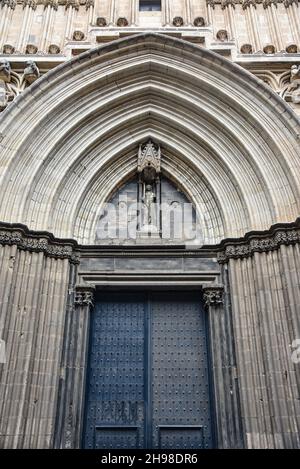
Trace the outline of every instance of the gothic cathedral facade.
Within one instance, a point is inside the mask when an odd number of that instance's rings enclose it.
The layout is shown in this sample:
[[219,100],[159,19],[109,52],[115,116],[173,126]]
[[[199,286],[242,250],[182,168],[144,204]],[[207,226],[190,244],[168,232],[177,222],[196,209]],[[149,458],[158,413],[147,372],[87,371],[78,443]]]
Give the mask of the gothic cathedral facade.
[[151,448],[155,449],[228,448],[300,448],[300,0],[0,0],[0,448]]

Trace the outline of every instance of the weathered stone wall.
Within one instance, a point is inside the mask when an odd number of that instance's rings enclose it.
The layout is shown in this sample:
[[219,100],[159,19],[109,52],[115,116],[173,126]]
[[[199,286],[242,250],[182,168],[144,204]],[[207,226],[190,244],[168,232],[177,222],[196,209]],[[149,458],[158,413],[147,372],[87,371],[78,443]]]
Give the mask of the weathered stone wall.
[[[232,41],[239,52],[244,44],[252,44],[252,52],[261,51],[269,44],[273,45],[277,52],[285,51],[292,43],[299,48],[300,37],[298,0],[266,0],[262,1],[236,0],[203,0],[199,1],[191,0],[162,1],[162,10],[158,12],[139,11],[138,0],[73,0],[48,1],[44,0],[1,0],[1,23],[0,46],[11,44],[18,53],[25,52],[27,43],[34,44],[40,52],[48,52],[50,44],[56,44],[63,51],[70,41],[84,41],[88,44],[95,44],[97,39],[114,29],[114,33],[120,34],[124,28],[139,27],[146,29],[166,27],[166,31],[175,27],[180,35],[181,28],[195,32],[195,27],[201,29],[209,44],[215,41],[222,43]],[[81,33],[73,35],[76,31]]]
[[75,260],[72,253],[72,245],[55,244],[50,236],[38,236],[29,232],[24,228],[11,227],[1,225],[0,240],[0,337],[4,341],[6,350],[5,363],[0,363],[0,448],[45,448],[53,446],[57,400],[61,369],[61,360],[67,297],[69,285],[70,267]]
[[225,263],[232,304],[232,322],[235,340],[237,367],[237,376],[240,386],[241,410],[246,446],[250,448],[299,448],[300,444],[299,434],[300,416],[299,390],[300,382],[300,365],[292,361],[293,342],[300,338],[300,320],[299,316],[300,298],[299,266],[300,262],[300,234],[299,218],[297,224],[285,229],[279,227],[259,236],[247,236],[245,240],[233,243],[228,242],[220,261]]

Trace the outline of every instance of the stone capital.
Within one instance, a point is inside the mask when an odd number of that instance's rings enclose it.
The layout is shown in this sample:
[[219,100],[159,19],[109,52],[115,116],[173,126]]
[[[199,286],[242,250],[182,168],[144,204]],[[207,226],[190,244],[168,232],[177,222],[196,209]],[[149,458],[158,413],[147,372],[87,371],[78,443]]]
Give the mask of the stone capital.
[[222,305],[224,301],[224,289],[223,285],[209,285],[211,286],[207,286],[203,287],[203,293],[204,303],[206,307],[216,307]]
[[93,285],[87,285],[83,284],[81,285],[77,285],[75,288],[75,297],[74,302],[75,306],[80,307],[89,307],[93,306],[94,302],[94,298],[95,288]]

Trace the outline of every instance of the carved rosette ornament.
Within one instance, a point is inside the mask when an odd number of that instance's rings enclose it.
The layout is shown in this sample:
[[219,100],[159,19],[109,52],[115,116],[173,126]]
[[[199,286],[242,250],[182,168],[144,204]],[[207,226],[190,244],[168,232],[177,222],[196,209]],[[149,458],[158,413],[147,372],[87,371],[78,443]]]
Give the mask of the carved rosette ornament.
[[96,21],[97,26],[102,27],[106,27],[107,25],[107,23],[106,18],[102,17],[98,17]]
[[4,223],[0,223],[0,245],[16,245],[21,250],[33,252],[43,252],[46,256],[58,259],[67,259],[72,263],[77,264],[79,263],[80,255],[76,250],[77,243],[75,241],[65,240],[59,240],[55,238],[50,234],[34,232],[29,231],[26,226],[20,225],[16,228],[12,225]]
[[15,51],[15,47],[9,44],[4,44],[3,47],[3,54],[13,54]]
[[184,25],[184,21],[182,17],[176,16],[178,17],[174,17],[173,21],[173,25],[176,27],[182,27]]
[[287,45],[286,48],[286,52],[290,54],[293,54],[298,53],[298,48],[297,44],[292,43],[292,44]]
[[276,52],[275,46],[272,44],[268,44],[263,47],[263,52],[268,55],[273,54]]
[[203,295],[204,303],[207,308],[221,306],[224,302],[224,287],[221,285],[212,285],[203,288]]
[[124,17],[119,17],[121,18],[118,18],[117,22],[117,26],[120,27],[127,27],[129,23],[128,24],[128,20]]
[[50,44],[48,49],[48,53],[51,54],[59,54],[61,51],[59,46],[55,44]]
[[291,245],[300,244],[300,217],[295,224],[295,229],[287,228],[286,230],[278,228],[273,228],[273,232],[266,236],[265,232],[246,235],[244,240],[238,240],[235,242],[226,242],[220,244],[223,245],[223,249],[218,253],[218,263],[225,263],[229,261],[229,259],[241,259],[253,256],[255,252],[265,253],[280,249],[280,245]]
[[243,44],[240,49],[241,53],[244,54],[251,54],[253,53],[253,49],[251,44]]
[[83,32],[78,30],[76,30],[75,32],[74,30],[73,36],[73,40],[78,41],[80,41],[84,40],[85,36]]
[[198,17],[196,18],[195,18],[194,22],[194,26],[197,27],[204,27],[206,23],[204,18],[202,17]]
[[235,0],[221,0],[221,9],[224,10],[227,6],[231,5],[235,10]]
[[92,307],[94,303],[94,299],[95,287],[92,285],[77,285],[75,289],[75,297],[74,302],[75,306],[80,307]]
[[35,55],[38,51],[38,49],[36,45],[32,44],[27,44],[25,53],[31,55]]
[[228,41],[228,33],[227,31],[222,29],[223,30],[219,30],[216,35],[217,39],[221,41],[221,42],[225,42]]

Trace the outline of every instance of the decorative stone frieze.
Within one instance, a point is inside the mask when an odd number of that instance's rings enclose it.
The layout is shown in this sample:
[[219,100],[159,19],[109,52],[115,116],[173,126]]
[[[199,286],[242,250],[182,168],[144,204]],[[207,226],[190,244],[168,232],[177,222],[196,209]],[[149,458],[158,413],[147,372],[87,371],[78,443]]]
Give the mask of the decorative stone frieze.
[[300,244],[300,218],[298,218],[295,223],[291,224],[274,225],[269,232],[253,232],[246,235],[244,239],[239,239],[234,241],[226,240],[221,243],[222,250],[218,253],[218,259],[219,263],[224,263],[231,259],[243,259],[251,256],[256,252],[270,252],[279,249],[281,245],[291,245]]
[[203,295],[204,303],[206,307],[214,307],[222,305],[224,301],[224,287],[221,285],[211,285],[213,286],[208,286],[203,288]]
[[0,245],[16,245],[19,249],[32,252],[43,252],[46,256],[58,259],[69,259],[70,262],[75,264],[79,263],[79,252],[76,252],[77,243],[72,240],[66,240],[56,239],[52,234],[45,232],[31,232],[25,225],[0,223]]
[[53,8],[56,12],[58,8],[58,0],[45,0],[44,8],[45,6],[45,8],[49,6]]
[[243,0],[242,2],[242,6],[243,10],[247,9],[248,7],[253,6],[255,8],[256,8],[256,4],[257,4],[256,0]]
[[80,6],[78,0],[66,0],[65,7],[66,9],[71,8],[76,9],[74,10],[78,11]]
[[22,2],[21,2],[23,6],[23,8],[27,7],[27,6],[32,9],[35,10],[36,10],[37,6],[37,2],[34,0],[22,0]]
[[236,1],[234,0],[221,0],[221,7],[223,11],[227,6],[231,5],[235,10]]
[[15,10],[17,2],[15,1],[17,0],[1,0],[0,4],[2,8],[3,7],[6,5],[9,8],[13,10]]

